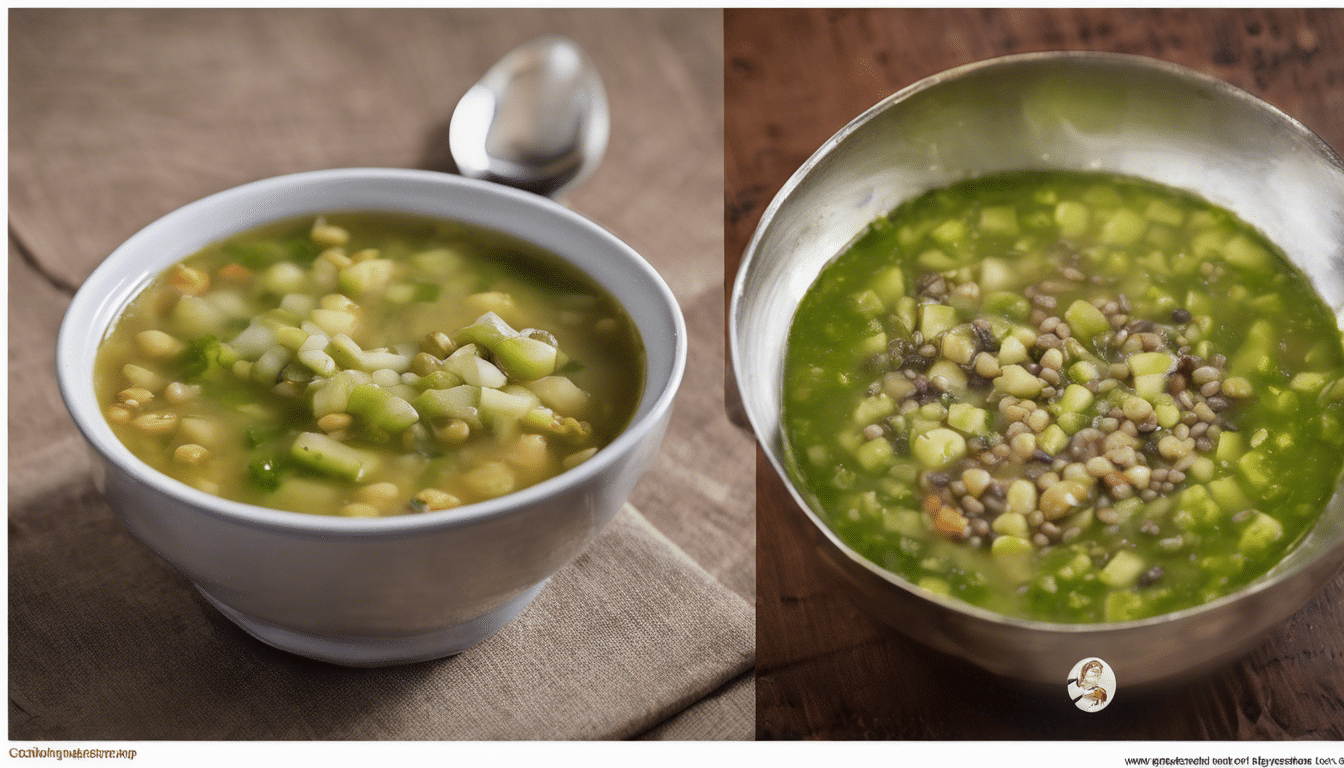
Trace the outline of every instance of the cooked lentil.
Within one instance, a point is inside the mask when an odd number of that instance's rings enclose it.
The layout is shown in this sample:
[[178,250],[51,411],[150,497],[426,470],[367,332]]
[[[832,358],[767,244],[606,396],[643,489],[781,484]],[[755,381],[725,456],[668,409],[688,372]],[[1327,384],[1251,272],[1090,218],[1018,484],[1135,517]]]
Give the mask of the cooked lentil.
[[1337,485],[1344,456],[1344,353],[1335,319],[1304,278],[1260,235],[1227,212],[1187,194],[1132,179],[1094,174],[1023,172],[989,177],[930,192],[877,221],[857,243],[822,272],[793,319],[786,362],[783,425],[795,473],[830,526],[861,555],[929,590],[1012,615],[1064,622],[1119,621],[1178,610],[1222,596],[1261,575],[1301,538]]

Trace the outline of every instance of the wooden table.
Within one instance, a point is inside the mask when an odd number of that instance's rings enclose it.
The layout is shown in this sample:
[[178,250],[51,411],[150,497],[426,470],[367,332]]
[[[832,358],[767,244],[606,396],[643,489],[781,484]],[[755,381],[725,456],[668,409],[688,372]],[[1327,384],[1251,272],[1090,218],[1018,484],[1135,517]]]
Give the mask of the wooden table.
[[[1148,696],[1119,694],[1104,714],[1083,717],[1064,696],[1033,694],[936,654],[867,618],[820,570],[821,560],[808,548],[792,501],[760,452],[757,458],[758,592],[758,738],[1044,739],[1340,739],[1344,730],[1344,576],[1337,576],[1330,586],[1242,661],[1183,687]],[[789,175],[831,135],[867,108],[902,87],[953,66],[1010,53],[1064,49],[1086,49],[1150,55],[1221,77],[1293,115],[1338,150],[1344,148],[1344,13],[1328,10],[938,10],[730,10],[725,13],[727,272],[731,276],[761,214]]]
[[[459,97],[506,51],[541,34],[562,33],[581,43],[605,81],[613,123],[608,151],[596,173],[564,201],[634,247],[663,275],[683,308],[691,341],[687,370],[662,451],[630,500],[648,520],[718,581],[742,598],[747,615],[756,582],[751,439],[724,418],[722,308],[722,20],[718,10],[224,9],[101,10],[15,10],[10,16],[9,418],[11,507],[46,508],[60,489],[88,483],[89,458],[55,388],[54,341],[64,309],[83,278],[122,241],[157,218],[200,197],[256,179],[325,167],[373,166],[455,170],[446,148],[447,122]],[[699,702],[685,701],[686,714],[653,733],[674,738],[749,738],[754,690],[748,674]]]

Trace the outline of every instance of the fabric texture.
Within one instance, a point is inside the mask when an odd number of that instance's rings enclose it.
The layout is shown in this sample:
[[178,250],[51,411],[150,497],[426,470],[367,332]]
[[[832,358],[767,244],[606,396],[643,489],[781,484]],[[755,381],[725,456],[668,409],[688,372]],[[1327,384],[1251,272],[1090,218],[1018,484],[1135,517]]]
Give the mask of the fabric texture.
[[[126,533],[90,483],[78,483],[20,504],[10,515],[10,739],[529,739],[612,739],[638,736],[744,674],[753,664],[754,620],[743,599],[722,587],[628,505],[586,551],[557,574],[524,613],[489,640],[455,657],[399,667],[353,670],[304,659],[257,642],[204,601],[184,577]],[[709,737],[727,736],[721,723]]]

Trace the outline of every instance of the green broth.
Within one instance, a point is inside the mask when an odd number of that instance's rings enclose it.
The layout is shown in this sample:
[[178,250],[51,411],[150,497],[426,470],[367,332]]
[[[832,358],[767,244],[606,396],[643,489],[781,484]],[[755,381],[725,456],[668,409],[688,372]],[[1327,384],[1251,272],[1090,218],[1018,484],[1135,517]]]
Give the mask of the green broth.
[[1267,572],[1303,537],[1337,487],[1344,458],[1344,358],[1336,319],[1303,276],[1264,238],[1236,217],[1194,196],[1139,180],[1100,174],[1018,171],[960,183],[922,195],[883,218],[824,270],[800,304],[790,331],[784,377],[783,428],[793,471],[832,529],[862,556],[926,589],[1008,615],[1059,622],[1092,622],[1136,619],[1191,607],[1230,593]]
[[166,270],[129,305],[101,345],[95,367],[95,389],[115,434],[145,463],[191,486],[229,499],[291,511],[352,516],[377,516],[435,510],[496,497],[542,481],[586,460],[623,430],[638,404],[644,377],[643,346],[627,313],[595,281],[553,255],[509,237],[451,222],[391,214],[347,213],[278,222],[210,246]]

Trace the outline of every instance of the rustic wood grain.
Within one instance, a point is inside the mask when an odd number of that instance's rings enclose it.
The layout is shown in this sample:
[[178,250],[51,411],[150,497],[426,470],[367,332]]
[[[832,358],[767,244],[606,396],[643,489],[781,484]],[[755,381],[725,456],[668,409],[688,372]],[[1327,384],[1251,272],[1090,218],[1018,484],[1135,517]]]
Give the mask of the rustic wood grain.
[[[800,514],[762,454],[757,455],[758,569],[758,738],[1077,739],[1340,739],[1344,727],[1344,575],[1245,658],[1211,675],[1173,689],[1142,695],[1121,691],[1100,716],[1084,716],[1063,696],[1036,693],[996,679],[927,649],[870,619],[828,578],[802,532]],[[1344,146],[1344,15],[1335,10],[903,9],[899,10],[727,10],[726,14],[726,272],[731,277],[761,213],[794,170],[839,128],[884,97],[924,77],[957,65],[1005,54],[1056,49],[1101,50],[1154,56],[1223,78],[1289,113],[1338,149]]]

